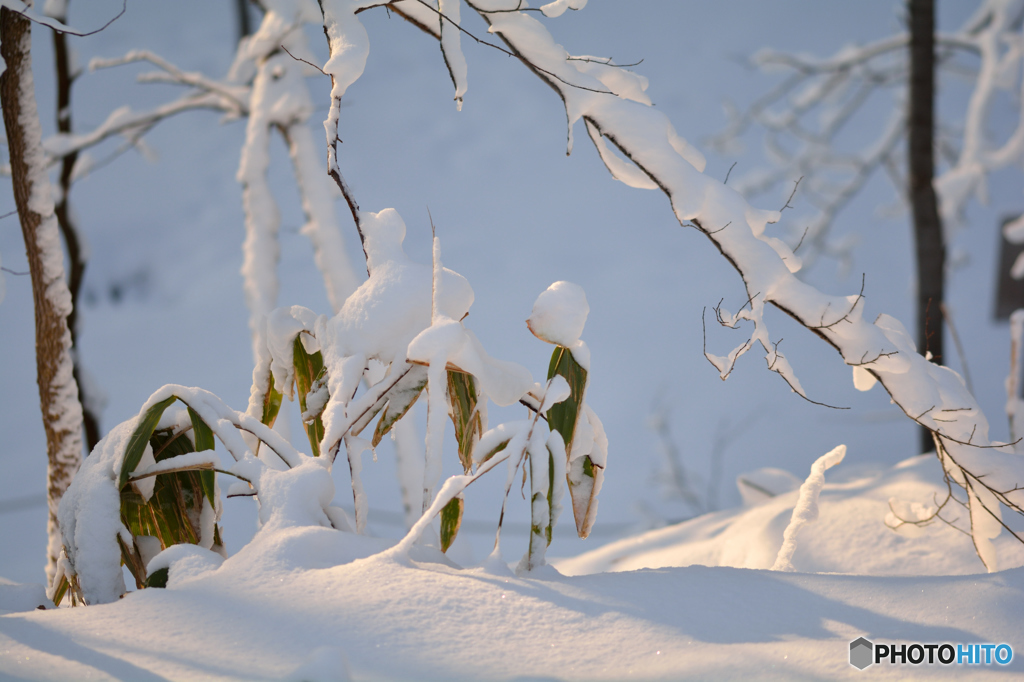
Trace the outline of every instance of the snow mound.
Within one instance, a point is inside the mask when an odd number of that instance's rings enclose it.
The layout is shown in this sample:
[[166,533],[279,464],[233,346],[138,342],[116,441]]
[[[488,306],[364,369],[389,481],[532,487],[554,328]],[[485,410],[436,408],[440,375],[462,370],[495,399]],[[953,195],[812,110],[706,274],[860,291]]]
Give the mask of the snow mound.
[[39,584],[19,584],[0,577],[0,615],[8,613],[34,610],[41,606],[53,605],[46,597],[45,589]]
[[[887,518],[895,526],[892,509],[910,521],[927,515],[907,516],[901,509],[934,509],[948,494],[939,467],[930,454],[903,461],[888,470],[873,465],[840,466],[828,473],[818,500],[818,518],[804,526],[792,560],[793,570],[803,573],[840,573],[881,576],[965,575],[986,572],[968,535],[964,534],[968,513],[951,501],[942,514],[958,527],[935,520],[925,526],[905,524],[894,530],[886,525]],[[695,565],[766,569],[773,566],[799,494],[794,488],[746,507],[719,511],[633,537],[623,539],[573,558],[551,560],[561,573],[569,575]],[[1024,546],[1005,533],[995,543],[1006,565],[1024,565]],[[737,479],[742,492],[746,481],[758,477],[745,475]]]

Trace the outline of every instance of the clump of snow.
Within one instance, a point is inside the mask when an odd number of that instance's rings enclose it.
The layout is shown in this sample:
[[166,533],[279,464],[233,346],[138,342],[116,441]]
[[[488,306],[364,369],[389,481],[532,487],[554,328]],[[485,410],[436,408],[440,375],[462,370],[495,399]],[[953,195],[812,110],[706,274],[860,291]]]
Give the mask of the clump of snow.
[[587,5],[587,0],[555,0],[540,7],[541,12],[547,17],[560,17],[567,9],[578,10],[582,9]]
[[526,321],[531,332],[544,341],[572,349],[579,342],[590,310],[584,290],[578,285],[564,281],[554,283],[537,297],[530,316]]
[[59,582],[61,570],[67,575],[77,575],[87,604],[109,603],[117,600],[126,591],[122,574],[119,568],[121,555],[118,538],[130,546],[133,537],[120,519],[120,496],[116,484],[120,471],[125,449],[139,420],[135,417],[113,428],[84,461],[61,500],[58,517],[63,544],[67,551],[63,554],[51,590]]
[[174,587],[185,582],[196,578],[216,569],[222,565],[224,557],[213,551],[193,544],[178,544],[173,545],[162,551],[146,563],[147,575],[151,575],[157,571],[164,569],[168,569],[167,587]]

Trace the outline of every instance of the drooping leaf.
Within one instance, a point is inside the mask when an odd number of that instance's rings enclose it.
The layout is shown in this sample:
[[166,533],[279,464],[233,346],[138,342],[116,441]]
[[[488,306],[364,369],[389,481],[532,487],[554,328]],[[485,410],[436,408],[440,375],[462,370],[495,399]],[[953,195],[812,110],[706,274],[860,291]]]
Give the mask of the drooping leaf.
[[595,519],[596,502],[597,492],[601,487],[600,483],[603,476],[603,470],[595,466],[589,455],[585,455],[570,462],[567,473],[567,479],[578,533],[579,537],[584,538],[588,536]]
[[567,455],[572,453],[572,444],[582,407],[587,380],[587,371],[578,364],[568,348],[557,346],[553,352],[549,366],[548,375],[549,380],[557,374],[562,376],[568,383],[571,391],[569,398],[552,406],[546,414],[550,428],[559,432],[563,438]]
[[[192,425],[196,452],[200,452],[215,449],[214,434],[210,428],[190,406],[188,412]],[[209,470],[200,472],[200,478],[203,490],[212,507],[216,508],[215,487],[215,471]]]
[[475,381],[471,374],[448,370],[448,392],[450,404],[450,414],[454,427],[458,448],[459,457],[466,473],[471,471],[473,450],[483,432],[483,424],[478,408],[478,397]]
[[545,533],[548,547],[550,546],[553,535],[553,530],[556,520],[556,515],[554,507],[554,498],[556,489],[554,453],[547,449],[548,455],[548,490],[547,495],[548,517],[548,522],[545,528]]
[[139,554],[132,548],[128,547],[118,534],[117,541],[121,551],[122,559],[122,563],[126,566],[136,582],[137,589],[142,589],[145,584],[145,567]]
[[454,541],[460,528],[464,507],[464,500],[461,495],[454,498],[447,504],[442,509],[440,513],[440,536],[442,552],[446,552]]
[[60,580],[55,591],[54,590],[53,602],[55,607],[59,607],[64,597],[70,588],[70,584],[66,575],[63,575]]
[[[325,374],[322,355],[320,351],[311,354],[307,353],[301,339],[301,334],[295,338],[293,345],[293,361],[295,373],[295,380],[301,411],[304,415],[308,411],[307,404],[307,397],[315,382]],[[320,456],[319,444],[325,433],[321,416],[318,414],[304,425],[311,448],[313,456]]]
[[[151,536],[157,539],[163,549],[181,543],[198,544],[201,534],[200,520],[205,496],[214,506],[216,502],[213,492],[212,470],[192,470],[162,473],[155,477],[153,492],[148,501],[130,485],[121,491],[121,520],[133,536]],[[168,429],[154,432],[150,442],[153,448],[155,460],[159,462],[177,456],[194,452],[193,444],[184,432],[175,433]]]
[[188,412],[193,429],[194,451],[199,452],[215,449],[215,445],[214,434],[210,428],[191,407],[188,407]]
[[177,398],[172,396],[152,406],[146,413],[140,421],[133,432],[126,449],[119,476],[118,485],[119,490],[124,488],[131,474],[139,464],[152,435],[164,412]]
[[483,456],[480,461],[480,465],[484,463],[506,448],[511,440],[511,438],[501,442],[491,450],[485,454]]
[[413,365],[409,372],[397,382],[395,386],[386,394],[388,398],[386,406],[376,428],[371,442],[374,448],[378,445],[382,439],[392,428],[408,411],[414,404],[427,385],[427,368],[420,365]]
[[263,408],[261,422],[267,426],[272,428],[279,413],[283,398],[282,392],[275,388],[273,374],[268,372],[269,376],[269,382],[265,395],[264,393]]

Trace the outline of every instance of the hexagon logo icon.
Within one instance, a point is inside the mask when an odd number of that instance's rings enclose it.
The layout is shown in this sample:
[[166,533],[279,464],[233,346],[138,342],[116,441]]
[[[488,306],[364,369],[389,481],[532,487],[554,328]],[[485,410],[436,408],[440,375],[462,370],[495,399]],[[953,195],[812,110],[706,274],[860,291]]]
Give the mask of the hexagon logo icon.
[[873,663],[873,643],[863,637],[860,637],[850,643],[850,656],[849,661],[851,665],[861,670],[865,669]]

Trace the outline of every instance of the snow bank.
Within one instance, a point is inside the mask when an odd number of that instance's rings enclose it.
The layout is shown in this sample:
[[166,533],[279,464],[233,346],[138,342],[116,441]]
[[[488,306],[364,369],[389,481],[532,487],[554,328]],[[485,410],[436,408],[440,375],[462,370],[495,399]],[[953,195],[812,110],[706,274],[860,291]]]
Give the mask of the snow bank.
[[[887,469],[868,464],[850,464],[839,467],[822,487],[818,501],[819,518],[803,528],[791,562],[796,572],[819,573],[830,572],[880,576],[955,575],[985,572],[969,536],[961,532],[968,527],[966,516],[960,509],[945,516],[957,523],[956,529],[938,520],[924,527],[905,525],[895,531],[885,525],[891,500],[912,500],[922,502],[942,501],[946,494],[946,486],[931,456],[919,456]],[[772,567],[783,541],[783,535],[800,494],[795,488],[748,507],[718,511],[682,523],[613,542],[577,557],[551,561],[560,571],[569,575],[695,565],[764,569]],[[1006,534],[995,542],[1009,562],[1024,563],[1024,548]]]
[[[1024,606],[1024,571],[1017,569],[996,575],[924,578],[812,575],[698,566],[564,578],[552,573],[544,581],[481,569],[458,570],[430,548],[416,547],[411,567],[373,556],[387,541],[309,527],[261,531],[251,545],[218,568],[164,589],[147,589],[108,606],[10,614],[0,619],[0,675],[26,679],[146,678],[243,680],[333,679],[298,676],[298,671],[320,672],[345,657],[353,679],[467,680],[525,678],[562,679],[835,679],[864,674],[848,666],[849,642],[861,635],[888,641],[951,642],[1004,642],[1024,651],[1019,615]],[[906,678],[906,668],[876,666],[870,673],[890,679]],[[984,672],[1020,674],[1024,667],[1017,656],[1009,667]]]

